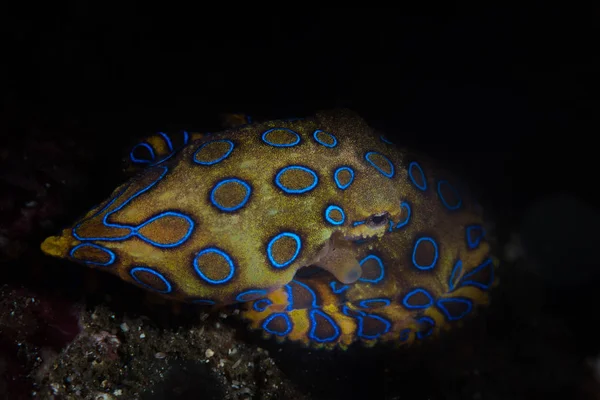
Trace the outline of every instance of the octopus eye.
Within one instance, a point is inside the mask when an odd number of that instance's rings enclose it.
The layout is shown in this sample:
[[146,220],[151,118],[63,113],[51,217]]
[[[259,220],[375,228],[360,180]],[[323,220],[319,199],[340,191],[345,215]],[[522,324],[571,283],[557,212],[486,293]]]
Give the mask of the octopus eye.
[[389,214],[386,212],[382,212],[384,213],[375,214],[368,218],[367,223],[368,226],[372,228],[376,228],[387,224],[389,219]]

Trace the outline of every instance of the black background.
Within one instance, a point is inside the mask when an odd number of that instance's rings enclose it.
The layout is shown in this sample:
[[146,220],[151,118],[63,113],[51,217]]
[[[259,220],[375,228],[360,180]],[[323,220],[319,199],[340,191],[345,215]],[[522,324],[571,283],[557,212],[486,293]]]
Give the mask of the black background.
[[[0,133],[7,148],[27,138],[31,131],[23,128],[29,120],[44,121],[49,137],[71,136],[94,148],[96,167],[87,171],[95,188],[71,202],[81,213],[103,198],[117,185],[118,160],[139,138],[160,130],[213,130],[218,124],[219,112],[245,112],[259,119],[305,116],[323,108],[347,107],[356,111],[400,145],[410,146],[447,162],[473,183],[483,198],[482,202],[500,220],[500,236],[506,237],[518,225],[525,209],[535,200],[555,192],[569,192],[592,204],[597,204],[596,128],[592,126],[595,86],[593,56],[597,53],[591,8],[533,2],[512,6],[432,6],[429,13],[404,13],[394,8],[322,8],[301,4],[286,4],[278,11],[229,7],[216,9],[209,3],[197,3],[195,9],[177,9],[163,5],[136,7],[129,5],[80,2],[69,5],[25,5],[26,9],[2,11],[1,97],[4,123]],[[75,213],[65,217],[65,224],[73,220]],[[67,120],[72,129],[60,130]]]
[[434,9],[432,14],[404,14],[392,8],[371,9],[345,8],[325,9],[293,8],[276,12],[253,9],[213,9],[200,3],[194,10],[126,6],[98,7],[82,1],[75,6],[54,6],[45,10],[34,7],[26,12],[5,14],[3,23],[5,31],[3,105],[17,110],[40,113],[56,118],[72,118],[102,134],[97,140],[110,141],[117,152],[128,146],[129,141],[160,129],[207,129],[219,112],[236,111],[267,118],[302,116],[320,109],[343,106],[354,109],[402,145],[407,145],[452,162],[480,186],[494,208],[511,215],[536,196],[553,191],[574,191],[591,199],[594,194],[594,131],[590,128],[593,38],[590,9],[531,3],[527,6],[474,8],[449,6]]

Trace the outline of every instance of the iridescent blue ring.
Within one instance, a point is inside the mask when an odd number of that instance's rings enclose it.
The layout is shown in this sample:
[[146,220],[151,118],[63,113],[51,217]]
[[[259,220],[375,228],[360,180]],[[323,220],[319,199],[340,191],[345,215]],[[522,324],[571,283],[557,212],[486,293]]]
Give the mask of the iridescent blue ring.
[[[329,148],[333,148],[336,147],[337,143],[338,143],[336,137],[332,134],[319,129],[318,129],[314,131],[313,136],[315,140],[315,141],[324,146]],[[327,135],[332,139],[333,143],[330,144],[325,142],[318,138],[318,135],[321,134],[321,133]]]
[[[295,233],[291,232],[282,232],[272,238],[268,244],[267,249],[267,256],[272,266],[279,269],[289,266],[296,259],[299,254],[302,247],[302,243],[299,235]],[[284,237],[289,237],[295,240],[296,244],[296,249],[294,253],[290,258],[290,259],[282,263],[277,262],[274,258],[272,252],[272,247],[274,243]]]
[[[283,168],[276,174],[275,181],[276,184],[280,189],[289,194],[300,194],[308,192],[314,189],[317,185],[319,181],[318,175],[312,170],[306,167],[299,165],[292,165]],[[280,181],[281,175],[289,170],[300,170],[309,173],[313,178],[313,182],[308,186],[303,188],[297,189],[291,189],[284,186]]]
[[[271,128],[263,133],[261,137],[262,141],[267,144],[274,147],[291,147],[295,146],[300,143],[300,135],[294,131],[290,129],[286,128]],[[286,131],[295,135],[295,139],[293,142],[289,143],[280,144],[271,142],[267,140],[266,135],[271,132],[277,130],[282,130]]]
[[[144,267],[134,267],[129,271],[131,276],[137,283],[146,288],[162,294],[169,294],[172,290],[172,285],[163,275],[156,271],[150,268]],[[146,272],[155,276],[165,284],[166,288],[165,290],[160,290],[155,288],[140,280],[135,274],[140,271]]]
[[[217,183],[210,193],[210,200],[213,206],[224,212],[232,212],[238,210],[244,206],[245,206],[251,194],[252,190],[249,184],[242,180],[237,178],[228,178],[224,179]],[[215,198],[215,193],[218,188],[225,184],[229,183],[234,182],[240,184],[245,188],[246,192],[244,198],[237,205],[230,207],[225,207],[218,203]]]
[[[208,166],[216,164],[222,161],[230,155],[234,148],[234,143],[230,140],[221,139],[223,140],[215,140],[209,141],[201,145],[194,153],[192,157],[193,160],[196,164]],[[221,142],[229,144],[229,149],[223,155],[216,159],[211,161],[198,161],[196,158],[197,153],[201,150],[207,145],[213,143],[217,143]]]
[[[233,261],[229,255],[222,250],[215,247],[209,247],[200,251],[195,257],[193,262],[194,268],[197,274],[204,280],[209,283],[214,285],[219,284],[225,283],[232,279],[235,272],[235,266]],[[205,275],[202,271],[198,262],[199,257],[208,253],[213,253],[217,254],[223,258],[227,262],[229,266],[229,271],[227,276],[221,279],[212,279]]]

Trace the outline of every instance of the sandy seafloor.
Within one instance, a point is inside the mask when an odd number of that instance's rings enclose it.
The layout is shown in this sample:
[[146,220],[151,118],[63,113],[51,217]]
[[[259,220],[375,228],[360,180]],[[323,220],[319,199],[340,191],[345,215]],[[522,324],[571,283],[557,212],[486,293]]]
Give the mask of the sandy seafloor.
[[[597,301],[597,273],[564,285],[531,254],[525,254],[515,235],[523,228],[498,222],[497,230],[503,262],[499,272],[501,283],[493,293],[491,305],[484,313],[440,339],[406,349],[352,347],[347,352],[311,350],[263,339],[259,333],[249,332],[233,313],[208,314],[205,308],[168,304],[107,274],[44,256],[39,249],[40,240],[68,223],[105,196],[122,178],[118,157],[124,154],[75,123],[37,120],[17,128],[25,132],[6,144],[0,156],[3,167],[0,176],[0,258],[3,278],[0,282],[0,398],[15,400],[28,398],[51,399],[442,399],[600,399],[600,344],[596,327],[600,318],[593,308]],[[578,265],[575,257],[568,270],[577,271]]]

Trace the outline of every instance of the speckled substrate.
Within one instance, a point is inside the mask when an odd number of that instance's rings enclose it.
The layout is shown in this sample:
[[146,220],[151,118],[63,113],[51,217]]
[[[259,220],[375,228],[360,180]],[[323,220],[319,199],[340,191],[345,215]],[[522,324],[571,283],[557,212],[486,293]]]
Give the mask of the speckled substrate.
[[275,365],[266,350],[241,344],[234,338],[234,330],[206,314],[202,316],[204,323],[196,328],[189,329],[167,330],[155,328],[142,318],[117,320],[104,306],[81,315],[82,333],[47,366],[47,375],[40,379],[38,396],[42,398],[89,399],[135,399],[192,398],[192,394],[204,399],[301,399],[306,398],[298,393]]

